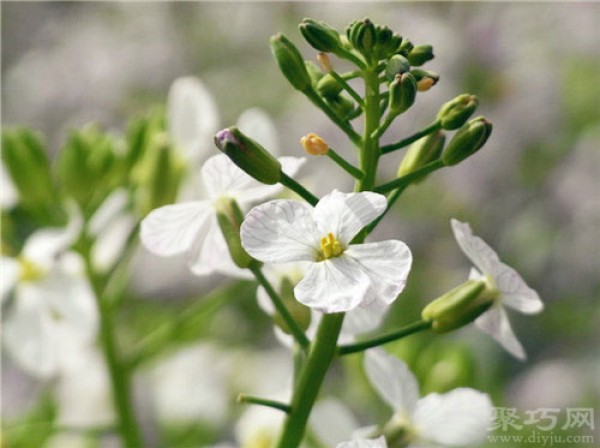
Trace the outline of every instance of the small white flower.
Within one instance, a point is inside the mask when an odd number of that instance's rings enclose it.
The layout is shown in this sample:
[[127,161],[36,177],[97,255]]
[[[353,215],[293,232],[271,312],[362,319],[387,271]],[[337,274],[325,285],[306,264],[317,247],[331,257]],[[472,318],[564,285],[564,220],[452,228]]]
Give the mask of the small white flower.
[[498,294],[491,308],[475,320],[475,325],[498,341],[508,352],[520,359],[526,359],[525,351],[513,332],[504,307],[512,308],[524,314],[536,314],[542,311],[544,306],[537,293],[529,287],[516,271],[502,262],[494,250],[481,239],[473,234],[469,225],[453,219],[451,223],[455,237],[461,249],[473,263],[477,269],[471,269],[470,278],[475,279],[485,279]]
[[81,218],[73,218],[67,229],[40,229],[29,237],[19,257],[15,258],[1,257],[2,277],[2,303],[13,293],[13,300],[6,315],[3,331],[4,344],[7,350],[23,369],[38,377],[49,377],[75,362],[79,348],[95,341],[98,325],[98,315],[94,295],[84,273],[83,261],[78,254],[68,251],[69,246],[75,241],[81,229]]
[[388,446],[385,438],[382,436],[377,439],[365,439],[355,440],[338,444],[336,448],[387,448]]
[[289,200],[274,200],[256,207],[249,212],[241,228],[242,244],[249,254],[261,261],[269,263],[281,263],[299,261],[309,262],[304,278],[297,284],[294,290],[297,301],[325,313],[346,312],[358,306],[375,306],[392,303],[405,286],[412,260],[411,252],[404,243],[397,240],[360,244],[349,244],[359,231],[383,213],[387,205],[385,196],[370,192],[344,194],[336,190],[321,199],[314,208],[304,202]]
[[368,378],[381,397],[395,411],[390,423],[394,423],[406,429],[411,446],[455,447],[468,445],[479,444],[485,440],[488,427],[492,417],[492,404],[487,394],[468,388],[459,388],[444,394],[432,393],[419,399],[419,389],[416,379],[404,362],[380,349],[368,351],[365,357],[365,367]]
[[[266,185],[259,183],[231,162],[227,156],[219,154],[208,159],[202,167],[200,177],[205,187],[207,199],[164,206],[154,210],[141,222],[140,236],[143,244],[150,252],[160,256],[170,256],[185,254],[190,268],[194,274],[205,275],[216,272],[239,276],[247,276],[245,272],[235,266],[229,254],[227,246],[217,221],[217,208],[221,201],[235,199],[242,209],[246,209],[253,203],[264,199],[276,193],[281,187],[277,185]],[[292,157],[280,157],[280,161],[284,172],[289,175],[294,175],[304,160]]]

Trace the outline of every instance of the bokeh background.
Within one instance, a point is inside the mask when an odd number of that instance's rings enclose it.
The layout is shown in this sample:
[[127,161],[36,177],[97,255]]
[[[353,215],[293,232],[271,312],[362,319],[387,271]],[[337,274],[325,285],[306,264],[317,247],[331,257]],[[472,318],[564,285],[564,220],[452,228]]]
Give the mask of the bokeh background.
[[[386,25],[415,42],[433,44],[436,57],[427,67],[441,74],[441,79],[385,136],[392,142],[429,124],[440,105],[461,92],[475,93],[480,99],[480,112],[494,123],[494,133],[483,151],[459,166],[443,170],[407,192],[378,231],[378,237],[398,237],[411,246],[416,259],[407,290],[394,306],[384,325],[390,328],[412,321],[426,302],[464,280],[469,265],[452,239],[449,220],[453,217],[468,221],[539,293],[547,307],[538,317],[511,316],[515,330],[530,356],[526,363],[514,360],[489,339],[470,328],[442,337],[423,335],[389,346],[406,360],[419,376],[424,392],[468,385],[491,393],[497,406],[515,407],[520,411],[559,407],[562,419],[568,407],[600,408],[600,31],[600,3],[483,3],[207,2],[122,2],[2,2],[2,127],[27,126],[41,132],[51,157],[56,157],[70,130],[92,122],[117,135],[124,132],[128,119],[165,102],[170,83],[184,75],[199,76],[215,96],[222,126],[233,124],[243,110],[257,105],[269,113],[277,125],[279,153],[302,155],[298,139],[309,131],[320,134],[341,153],[351,156],[351,149],[332,125],[286,82],[271,59],[268,37],[281,30],[299,45],[308,60],[316,53],[303,42],[296,26],[304,16],[322,19],[341,30],[354,19],[366,17]],[[181,340],[151,375],[140,375],[137,402],[149,446],[187,447],[207,445],[235,433],[233,421],[243,412],[232,403],[236,388],[259,382],[276,384],[289,366],[289,354],[278,349],[267,319],[257,310],[250,290],[242,288],[241,299],[218,308],[194,335]],[[190,302],[179,298],[203,294],[228,279],[192,277],[178,260],[160,261],[141,251],[135,259],[131,288],[133,299],[122,314],[143,332],[187,307]],[[34,380],[3,356],[2,375],[3,428],[24,446],[43,446],[57,429],[56,384]],[[344,379],[330,386],[364,424],[388,414],[363,380],[358,361],[350,358],[335,374]],[[312,159],[303,172],[317,194],[351,187],[327,162]],[[227,371],[229,398],[212,397],[210,410],[188,403],[189,397],[222,387],[206,370]],[[392,178],[400,159],[390,154],[380,178]],[[148,378],[157,376],[180,386],[165,390]],[[594,434],[589,427],[554,433]],[[600,422],[596,414],[595,444],[600,444]],[[103,436],[103,446],[118,446],[110,436]],[[40,435],[33,443],[26,436],[34,431]],[[193,390],[198,380],[209,384]]]

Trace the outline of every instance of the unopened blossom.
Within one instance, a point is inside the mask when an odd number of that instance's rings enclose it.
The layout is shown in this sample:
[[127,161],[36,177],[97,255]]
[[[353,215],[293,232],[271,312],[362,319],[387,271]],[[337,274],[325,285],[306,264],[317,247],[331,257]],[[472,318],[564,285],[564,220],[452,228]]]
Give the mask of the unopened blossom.
[[365,357],[365,367],[368,378],[381,397],[393,410],[394,414],[384,428],[384,433],[402,434],[402,441],[410,447],[457,447],[482,443],[485,439],[492,416],[492,404],[487,394],[468,388],[458,388],[444,394],[432,393],[420,398],[417,380],[404,362],[380,349],[368,351]]
[[[252,178],[230,161],[226,155],[219,154],[209,158],[201,168],[200,178],[204,185],[207,199],[203,199],[164,206],[154,210],[141,222],[140,234],[143,245],[151,252],[160,256],[184,255],[192,272],[198,275],[206,275],[215,271],[240,276],[243,271],[236,267],[231,258],[217,220],[217,211],[221,203],[234,199],[242,209],[247,209],[252,203],[263,200],[279,191],[279,186],[263,185]],[[280,160],[284,172],[293,176],[302,163],[302,159],[281,156]]]
[[2,256],[0,260],[2,271],[2,303],[9,302],[3,325],[3,342],[8,352],[23,369],[36,377],[49,377],[76,361],[80,347],[94,343],[98,328],[98,314],[94,295],[86,278],[83,261],[79,255],[69,250],[70,245],[76,240],[81,229],[81,218],[75,215],[66,229],[50,228],[38,230],[28,238],[20,255],[15,258]]
[[303,304],[325,313],[346,312],[360,306],[379,306],[392,303],[403,289],[411,266],[412,256],[406,244],[397,240],[359,244],[351,244],[354,237],[367,225],[383,213],[387,205],[385,197],[373,192],[343,193],[335,190],[322,198],[314,208],[303,202],[292,200],[274,200],[255,207],[247,215],[241,229],[242,244],[251,256],[266,263],[309,262],[304,276],[294,289],[296,299]]
[[487,311],[475,320],[475,325],[498,341],[509,353],[520,359],[526,359],[525,351],[512,330],[505,308],[509,307],[524,314],[536,314],[541,312],[544,306],[536,291],[530,288],[514,269],[501,262],[496,252],[480,238],[474,235],[469,225],[453,219],[451,223],[456,240],[462,250],[476,267],[471,270],[470,278],[486,280],[490,288],[497,291],[493,304]]

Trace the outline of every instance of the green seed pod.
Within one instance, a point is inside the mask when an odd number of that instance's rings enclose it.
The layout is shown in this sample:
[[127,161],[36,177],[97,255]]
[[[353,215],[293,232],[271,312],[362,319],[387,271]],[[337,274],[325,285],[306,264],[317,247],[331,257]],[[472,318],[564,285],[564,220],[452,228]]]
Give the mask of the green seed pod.
[[323,52],[338,53],[342,45],[339,32],[332,27],[325,23],[320,21],[316,21],[307,17],[300,23],[299,28],[301,33],[309,44],[316,49]]
[[329,99],[333,99],[339,95],[343,88],[334,77],[330,74],[325,74],[320,80],[317,85],[317,92],[325,98]]
[[459,328],[472,322],[489,308],[493,303],[498,293],[495,289],[491,288],[484,280],[469,280],[436,299],[425,307],[422,311],[421,315],[423,320],[432,321],[432,330],[437,333],[443,333]]
[[241,244],[240,229],[242,223],[244,219],[244,215],[236,201],[233,199],[225,199],[220,201],[216,204],[217,214],[217,220],[229,250],[232,259],[237,266],[243,269],[249,267],[252,262],[256,262],[246,251]]
[[400,55],[394,55],[388,60],[385,70],[385,74],[387,81],[392,82],[396,77],[396,75],[405,73],[410,71],[410,64],[408,60],[404,56]]
[[[430,134],[413,143],[408,149],[399,167],[397,174],[398,178],[404,176],[424,166],[425,165],[438,159],[442,153],[445,141],[445,135],[441,130]],[[418,181],[424,180],[423,178]]]
[[411,65],[416,66],[420,66],[433,59],[434,58],[433,49],[432,45],[420,45],[416,46],[409,52],[407,57]]
[[456,165],[479,150],[486,142],[492,131],[492,124],[483,117],[479,117],[471,120],[458,130],[448,145],[442,156],[442,160],[446,166]]
[[281,71],[295,89],[304,92],[312,87],[311,79],[306,68],[305,63],[298,49],[282,34],[278,34],[270,38],[271,49],[273,56]]
[[478,105],[478,100],[476,96],[468,94],[462,94],[442,105],[437,115],[437,118],[442,128],[446,130],[455,130],[462,126],[474,112]]
[[389,87],[389,113],[393,115],[398,115],[404,112],[414,104],[417,92],[417,85],[414,76],[409,72],[397,75]]
[[217,133],[214,140],[217,148],[226,154],[235,164],[249,175],[260,182],[271,185],[279,182],[281,175],[281,163],[257,142],[243,134],[237,127],[231,127],[222,130]]

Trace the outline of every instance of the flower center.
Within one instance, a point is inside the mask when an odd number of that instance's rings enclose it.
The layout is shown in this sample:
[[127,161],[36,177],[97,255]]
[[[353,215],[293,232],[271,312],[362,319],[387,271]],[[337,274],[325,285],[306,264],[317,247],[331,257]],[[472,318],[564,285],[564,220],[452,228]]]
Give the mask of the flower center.
[[319,255],[319,261],[331,258],[340,256],[344,251],[344,249],[339,241],[335,237],[330,231],[326,236],[321,238],[321,252]]
[[20,274],[19,281],[24,282],[33,282],[38,280],[46,274],[45,269],[31,260],[23,257],[19,257],[18,260],[20,267]]

